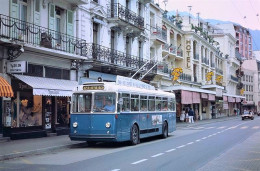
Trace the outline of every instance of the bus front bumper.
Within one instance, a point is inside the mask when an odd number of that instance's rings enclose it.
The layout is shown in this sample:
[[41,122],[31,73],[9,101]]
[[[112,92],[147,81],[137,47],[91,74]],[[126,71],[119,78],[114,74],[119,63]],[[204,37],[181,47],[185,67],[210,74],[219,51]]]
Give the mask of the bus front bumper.
[[72,133],[70,133],[69,136],[71,140],[80,141],[116,141],[116,137],[117,138],[115,134],[105,135],[107,134],[98,134],[100,135],[96,134],[82,135],[76,135]]

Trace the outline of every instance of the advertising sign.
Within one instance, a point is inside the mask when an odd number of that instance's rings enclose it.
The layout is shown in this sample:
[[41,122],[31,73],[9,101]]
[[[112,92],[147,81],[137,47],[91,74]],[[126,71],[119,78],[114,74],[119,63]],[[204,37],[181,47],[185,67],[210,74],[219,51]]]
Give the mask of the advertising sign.
[[8,61],[7,64],[7,73],[26,73],[28,70],[28,66],[27,68],[28,64],[27,61]]

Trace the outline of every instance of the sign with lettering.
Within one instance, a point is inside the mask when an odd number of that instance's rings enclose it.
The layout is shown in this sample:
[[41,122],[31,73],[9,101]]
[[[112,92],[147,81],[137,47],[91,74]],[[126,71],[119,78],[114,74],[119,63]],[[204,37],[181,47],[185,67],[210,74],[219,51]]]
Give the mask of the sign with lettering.
[[8,61],[7,64],[7,73],[26,73],[28,70],[28,66],[27,68],[28,64],[27,61]]
[[191,66],[190,61],[191,63],[190,59],[191,55],[190,57],[191,51],[191,40],[186,40],[186,51],[187,55],[186,60],[187,65],[185,66],[188,68],[192,67]]
[[104,86],[83,86],[83,90],[104,90]]

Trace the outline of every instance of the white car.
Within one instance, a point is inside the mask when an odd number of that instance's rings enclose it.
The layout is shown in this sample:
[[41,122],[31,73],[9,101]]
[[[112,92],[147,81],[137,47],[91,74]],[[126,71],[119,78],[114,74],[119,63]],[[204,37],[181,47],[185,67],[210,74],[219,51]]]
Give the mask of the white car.
[[253,112],[250,113],[249,111],[245,111],[242,115],[241,114],[242,120],[247,119],[247,118],[253,120],[254,118]]

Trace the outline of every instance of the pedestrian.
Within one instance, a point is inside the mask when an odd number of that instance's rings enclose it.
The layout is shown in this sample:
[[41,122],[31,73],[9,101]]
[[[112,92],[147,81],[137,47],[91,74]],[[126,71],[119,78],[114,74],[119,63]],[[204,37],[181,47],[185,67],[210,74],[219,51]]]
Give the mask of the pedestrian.
[[180,121],[183,122],[184,122],[185,118],[185,109],[183,107],[183,109],[180,116]]
[[189,121],[188,109],[186,109],[185,112],[185,116],[186,122],[190,122]]
[[194,111],[192,109],[191,107],[188,113],[189,117],[189,123],[194,123],[193,116],[194,118]]

